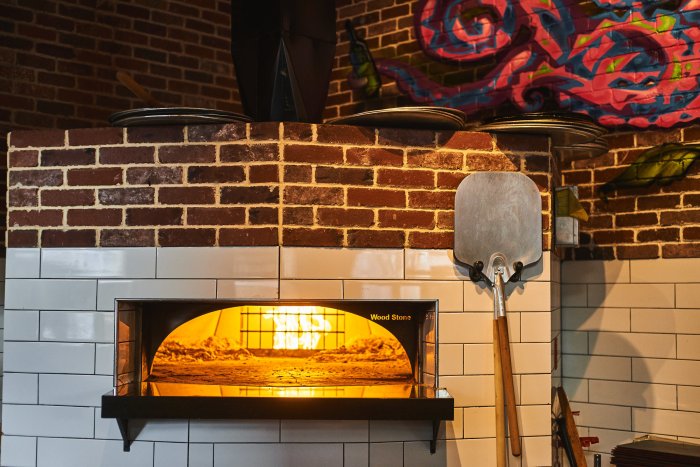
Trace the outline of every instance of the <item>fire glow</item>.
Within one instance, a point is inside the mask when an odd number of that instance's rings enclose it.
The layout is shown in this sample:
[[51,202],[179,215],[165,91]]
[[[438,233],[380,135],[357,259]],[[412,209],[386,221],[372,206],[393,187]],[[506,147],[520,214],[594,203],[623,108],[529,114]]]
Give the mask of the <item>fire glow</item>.
[[331,324],[315,306],[283,306],[267,309],[261,318],[274,321],[273,345],[273,349],[296,349],[313,350],[317,348],[323,332],[331,331]]

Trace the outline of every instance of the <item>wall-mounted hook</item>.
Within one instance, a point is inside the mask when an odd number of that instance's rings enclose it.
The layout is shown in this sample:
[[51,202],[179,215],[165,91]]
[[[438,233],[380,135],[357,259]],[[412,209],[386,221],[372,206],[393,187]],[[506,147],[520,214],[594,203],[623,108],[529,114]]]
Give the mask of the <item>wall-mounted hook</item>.
[[482,272],[485,264],[481,261],[476,261],[469,269],[469,276],[471,281],[476,282],[486,279],[485,275]]
[[521,274],[524,267],[523,263],[519,261],[513,264],[513,268],[515,272],[513,274],[508,280],[508,282],[512,282],[521,281]]

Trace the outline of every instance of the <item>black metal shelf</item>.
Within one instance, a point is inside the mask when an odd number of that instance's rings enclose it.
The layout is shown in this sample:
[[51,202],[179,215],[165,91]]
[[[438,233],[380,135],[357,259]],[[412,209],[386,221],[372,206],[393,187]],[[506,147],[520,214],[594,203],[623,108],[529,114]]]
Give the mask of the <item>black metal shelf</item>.
[[431,420],[433,424],[433,438],[430,445],[431,454],[435,452],[439,427],[442,420],[454,420],[454,400],[451,396],[423,398],[342,398],[300,397],[227,397],[181,396],[117,395],[109,393],[102,396],[101,418],[116,418],[124,443],[124,451],[130,451],[131,441],[128,430],[129,421],[133,419],[296,419],[319,420]]

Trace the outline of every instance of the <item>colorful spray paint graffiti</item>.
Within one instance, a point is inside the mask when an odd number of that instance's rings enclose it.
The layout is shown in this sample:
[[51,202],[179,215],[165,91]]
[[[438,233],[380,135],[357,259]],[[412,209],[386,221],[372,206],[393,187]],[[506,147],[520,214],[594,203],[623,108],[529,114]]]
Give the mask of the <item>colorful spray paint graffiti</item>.
[[[468,114],[510,101],[524,112],[539,111],[544,105],[545,89],[562,109],[587,114],[605,126],[666,127],[700,118],[700,0],[594,0],[594,13],[586,12],[578,2],[555,0],[420,0],[415,17],[415,31],[423,51],[432,58],[462,64],[496,56],[499,62],[483,80],[453,86],[444,86],[398,60],[376,60],[380,73],[393,79],[415,102],[459,108]],[[514,38],[523,36],[523,31],[530,39],[520,44]]]

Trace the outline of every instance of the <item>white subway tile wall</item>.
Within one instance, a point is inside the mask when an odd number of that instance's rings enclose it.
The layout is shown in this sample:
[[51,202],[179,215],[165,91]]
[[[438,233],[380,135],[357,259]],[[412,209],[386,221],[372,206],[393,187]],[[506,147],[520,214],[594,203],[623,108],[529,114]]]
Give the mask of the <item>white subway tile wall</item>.
[[651,434],[700,443],[700,259],[671,259],[608,261],[575,261],[562,263],[563,301],[563,364],[564,384],[574,409],[582,413],[576,418],[581,430],[600,438],[600,443],[589,448],[589,453],[603,453],[603,465],[609,465],[610,449],[641,434]]
[[[360,249],[251,247],[243,248],[8,249],[7,320],[4,351],[3,428],[1,466],[76,466],[221,467],[229,465],[355,467],[380,466],[491,466],[495,457],[492,325],[493,302],[491,290],[469,280],[465,266],[455,265],[451,250]],[[116,421],[100,418],[100,396],[111,388],[113,368],[113,310],[115,298],[272,298],[308,298],[439,299],[440,382],[455,398],[455,420],[444,424],[440,431],[437,454],[430,455],[431,423],[410,421],[218,420],[155,420],[132,424],[135,440],[129,453],[124,453]],[[511,458],[511,466],[551,466],[550,391],[562,368],[553,366],[553,339],[560,339],[559,259],[546,252],[541,262],[525,271],[526,282],[509,286],[507,303],[523,444],[523,459]],[[667,398],[664,384],[653,396],[663,402]],[[631,381],[631,357],[612,357],[627,361],[627,381]],[[692,384],[682,400],[693,407]],[[617,330],[618,320],[600,316]],[[649,331],[650,339],[666,339]],[[692,353],[690,340],[684,353]],[[654,408],[667,408],[660,401]],[[642,327],[645,316],[636,319]],[[677,319],[694,320],[693,315]]]

